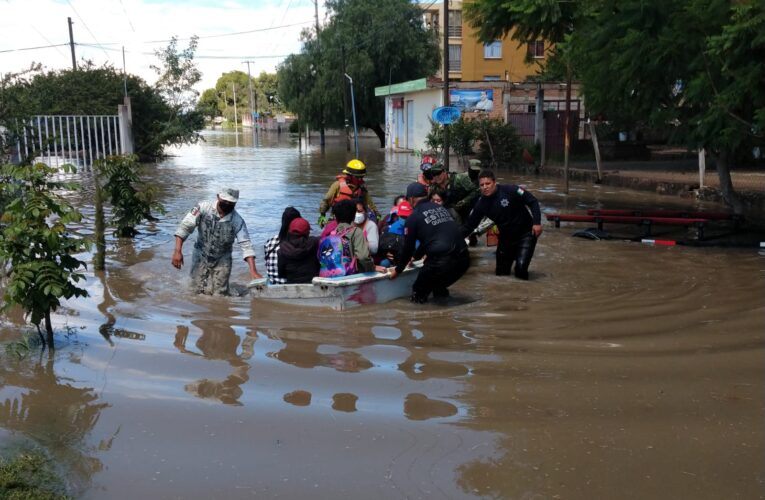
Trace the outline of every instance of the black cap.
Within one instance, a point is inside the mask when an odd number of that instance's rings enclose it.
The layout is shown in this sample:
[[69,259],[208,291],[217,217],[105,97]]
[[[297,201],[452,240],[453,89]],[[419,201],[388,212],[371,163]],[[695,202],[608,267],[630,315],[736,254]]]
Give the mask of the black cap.
[[406,197],[410,198],[427,197],[427,191],[426,187],[422,184],[418,182],[415,182],[408,185],[406,191]]

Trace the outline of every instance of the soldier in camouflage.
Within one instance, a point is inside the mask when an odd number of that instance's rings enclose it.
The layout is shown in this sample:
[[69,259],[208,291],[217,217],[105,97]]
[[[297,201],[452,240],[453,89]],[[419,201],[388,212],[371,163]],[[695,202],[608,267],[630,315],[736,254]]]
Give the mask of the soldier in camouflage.
[[231,271],[233,242],[237,242],[241,248],[244,260],[247,262],[252,279],[262,278],[255,267],[255,254],[246,225],[243,219],[234,209],[237,202],[239,193],[236,189],[227,188],[218,193],[216,202],[199,202],[181,221],[175,233],[175,248],[172,259],[173,266],[180,270],[184,263],[182,248],[184,242],[198,227],[198,236],[194,248],[191,271],[193,285],[196,292],[211,295],[227,295]]

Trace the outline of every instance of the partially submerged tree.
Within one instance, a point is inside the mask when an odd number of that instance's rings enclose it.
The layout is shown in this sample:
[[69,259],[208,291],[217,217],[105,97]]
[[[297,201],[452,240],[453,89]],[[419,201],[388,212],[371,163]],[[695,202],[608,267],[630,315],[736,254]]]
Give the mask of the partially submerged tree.
[[81,221],[81,214],[59,194],[60,190],[74,190],[78,187],[73,183],[50,180],[61,171],[71,173],[75,168],[67,164],[60,169],[42,164],[30,165],[3,165],[0,169],[1,184],[0,189],[12,199],[5,207],[0,217],[3,229],[0,233],[0,261],[8,265],[3,308],[20,305],[37,329],[42,341],[46,343],[41,330],[42,321],[47,334],[47,344],[53,348],[53,329],[50,316],[61,304],[61,299],[87,296],[87,291],[75,285],[85,277],[80,271],[85,268],[85,263],[73,256],[88,249],[89,245],[86,241],[71,234],[66,225]]

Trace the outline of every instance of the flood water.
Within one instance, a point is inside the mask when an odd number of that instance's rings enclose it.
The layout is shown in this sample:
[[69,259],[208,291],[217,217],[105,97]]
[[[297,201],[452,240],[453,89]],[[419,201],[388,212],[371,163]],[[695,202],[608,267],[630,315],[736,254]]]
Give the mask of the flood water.
[[[695,498],[761,498],[765,489],[765,259],[752,248],[653,247],[625,240],[593,241],[571,237],[572,226],[556,229],[547,222],[532,263],[530,282],[495,276],[491,250],[477,249],[467,275],[453,286],[448,303],[415,305],[404,299],[340,313],[259,302],[243,297],[200,297],[189,293],[188,267],[179,272],[170,265],[175,225],[197,200],[212,199],[219,188],[229,184],[241,189],[240,210],[258,249],[258,268],[263,273],[262,244],[277,231],[283,207],[294,204],[313,225],[321,196],[351,154],[330,139],[325,155],[315,148],[302,152],[285,137],[266,137],[254,148],[248,136],[208,131],[205,143],[182,148],[152,171],[168,213],[145,228],[134,243],[110,241],[106,274],[88,273],[89,298],[69,302],[54,318],[60,345],[53,356],[36,354],[20,361],[0,352],[0,446],[6,450],[34,446],[46,450],[59,464],[75,497],[82,498]],[[606,187],[573,184],[570,196],[561,195],[561,180],[504,173],[503,180],[526,184],[547,211],[570,211],[596,207],[721,208],[685,200]],[[380,152],[373,140],[361,142],[372,194],[382,212],[414,177],[417,163],[412,156]],[[15,339],[21,329],[20,318],[12,315],[3,319],[0,341]],[[93,215],[87,178],[77,199],[86,215]],[[233,285],[246,285],[248,274],[235,253]],[[625,235],[636,236],[638,228],[624,228]],[[185,243],[187,263],[192,245]]]

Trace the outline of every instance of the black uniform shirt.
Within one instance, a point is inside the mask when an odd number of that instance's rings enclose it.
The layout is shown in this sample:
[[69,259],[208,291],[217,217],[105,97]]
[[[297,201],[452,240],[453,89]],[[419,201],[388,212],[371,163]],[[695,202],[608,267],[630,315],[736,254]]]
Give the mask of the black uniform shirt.
[[[401,273],[413,255],[418,257],[424,254],[433,257],[448,255],[454,251],[466,248],[464,240],[460,233],[459,227],[447,210],[443,206],[422,200],[414,209],[412,214],[406,219],[405,228],[404,248],[399,263],[396,268],[397,272]],[[415,247],[418,240],[420,244],[415,255]]]
[[506,232],[508,237],[514,238],[522,236],[530,231],[532,226],[541,224],[541,211],[537,199],[529,192],[517,185],[497,185],[497,189],[493,195],[480,197],[469,217],[467,222],[463,227],[462,234],[467,236],[475,229],[484,217],[488,217],[499,227],[500,233]]

